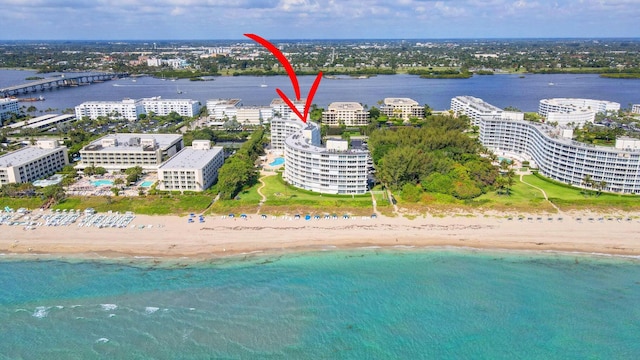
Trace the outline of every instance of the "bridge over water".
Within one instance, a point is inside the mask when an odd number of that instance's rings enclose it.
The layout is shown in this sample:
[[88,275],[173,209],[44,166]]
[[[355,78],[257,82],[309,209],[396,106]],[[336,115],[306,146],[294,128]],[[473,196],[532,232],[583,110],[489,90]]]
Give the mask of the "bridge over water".
[[0,97],[5,97],[34,92],[66,87],[71,87],[116,79],[130,76],[128,73],[93,73],[89,74],[85,74],[68,76],[62,75],[58,77],[53,77],[39,80],[19,85],[12,86],[0,89]]

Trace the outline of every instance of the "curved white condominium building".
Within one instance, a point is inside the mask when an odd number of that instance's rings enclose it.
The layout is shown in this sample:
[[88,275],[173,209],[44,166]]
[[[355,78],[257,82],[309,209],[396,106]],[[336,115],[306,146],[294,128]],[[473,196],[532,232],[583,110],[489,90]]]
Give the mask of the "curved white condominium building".
[[[299,120],[272,121],[271,131],[280,134],[290,131],[294,126],[297,130],[288,134],[283,142],[285,164],[283,179],[295,187],[320,193],[335,194],[362,194],[367,192],[367,169],[368,151],[359,149],[349,149],[347,140],[327,140],[325,147],[320,144],[320,130],[317,124],[312,122],[304,123]],[[285,127],[286,131],[281,131],[280,127]]]
[[480,140],[483,145],[499,155],[503,152],[516,153],[529,160],[537,166],[541,174],[550,178],[569,184],[577,186],[583,186],[583,180],[587,174],[595,181],[606,181],[605,191],[636,194],[640,194],[640,140],[632,139],[617,139],[616,148],[590,145],[571,140],[572,131],[537,123],[520,120],[482,119],[480,127]]
[[608,111],[616,111],[620,110],[620,104],[615,102],[600,100],[573,98],[553,98],[549,99],[544,99],[540,100],[538,114],[546,118],[548,122],[556,122],[560,125],[565,125],[569,123],[573,123],[577,125],[581,125],[587,122],[594,122],[596,113],[604,113]]

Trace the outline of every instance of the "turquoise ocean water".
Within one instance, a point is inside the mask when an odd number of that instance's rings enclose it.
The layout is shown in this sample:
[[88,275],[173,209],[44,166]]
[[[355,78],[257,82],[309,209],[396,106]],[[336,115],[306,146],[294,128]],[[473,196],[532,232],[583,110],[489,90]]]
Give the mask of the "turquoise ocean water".
[[11,260],[4,256],[0,264],[0,359],[389,359],[636,359],[640,357],[640,261],[636,259],[526,253],[478,252],[467,250],[402,250],[362,249],[356,250],[226,259],[194,263],[156,263],[149,259],[106,261]]

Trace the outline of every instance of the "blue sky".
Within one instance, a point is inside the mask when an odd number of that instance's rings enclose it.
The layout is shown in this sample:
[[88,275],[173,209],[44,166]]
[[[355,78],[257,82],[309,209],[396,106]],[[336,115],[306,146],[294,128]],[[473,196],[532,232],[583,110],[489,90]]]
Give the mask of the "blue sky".
[[422,0],[0,0],[0,40],[79,40],[196,39],[243,39],[243,33],[255,33],[269,39],[331,39],[386,38],[403,39],[572,37],[640,37],[640,0],[521,0],[517,1],[495,0],[446,0],[442,1]]

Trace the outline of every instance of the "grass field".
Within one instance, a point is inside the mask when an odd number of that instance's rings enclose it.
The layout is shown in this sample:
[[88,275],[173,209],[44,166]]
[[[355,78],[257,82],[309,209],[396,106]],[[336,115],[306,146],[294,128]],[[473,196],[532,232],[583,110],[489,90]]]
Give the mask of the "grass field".
[[599,195],[585,195],[582,189],[563,184],[559,184],[548,179],[534,175],[526,175],[523,180],[544,190],[551,201],[563,210],[580,209],[609,210],[640,210],[640,197],[633,195],[621,195],[609,193],[603,193]]
[[353,196],[319,194],[299,189],[286,184],[282,179],[281,174],[267,176],[262,178],[265,185],[261,192],[266,196],[266,201],[260,206],[261,198],[257,190],[261,187],[259,183],[243,191],[233,200],[218,201],[211,206],[208,212],[217,214],[224,213],[241,213],[254,214],[258,212],[277,215],[284,214],[302,214],[311,213],[315,214],[334,213],[346,213],[358,215],[370,214],[372,210],[372,202],[370,194]]
[[[420,212],[425,211],[448,212],[482,211],[491,210],[506,212],[541,213],[554,213],[558,211],[545,199],[540,190],[519,181],[518,180],[511,189],[510,195],[498,195],[494,190],[471,200],[460,200],[448,195],[430,193],[424,194],[421,203],[406,203],[401,196],[396,195],[399,202],[398,206],[411,212]],[[620,195],[608,193],[604,193],[598,196],[592,195],[585,195],[581,189],[557,183],[549,179],[534,175],[524,175],[523,180],[527,183],[544,190],[550,201],[562,210],[626,211],[635,210],[640,210],[640,197],[631,195]]]
[[0,197],[0,210],[4,210],[5,206],[7,206],[12,209],[16,210],[20,208],[35,209],[41,207],[45,202],[39,197],[12,198],[8,197]]
[[[241,192],[234,200],[218,201],[208,208],[215,195],[211,192],[186,195],[151,195],[140,197],[69,197],[52,208],[57,209],[85,209],[91,207],[100,212],[111,211],[132,211],[136,213],[154,215],[200,213],[204,212],[217,214],[240,213],[254,214],[258,212],[277,215],[284,214],[339,214],[370,215],[373,210],[371,194],[349,196],[320,194],[295,188],[286,184],[279,174],[262,178],[266,186],[261,190],[267,200],[261,205],[261,197],[258,191],[259,183]],[[553,206],[545,200],[540,190],[516,180],[509,195],[498,195],[495,190],[471,200],[460,200],[448,195],[433,193],[424,193],[420,202],[412,203],[403,200],[400,193],[394,194],[400,209],[407,213],[433,212],[448,213],[457,213],[491,211],[525,213],[552,213],[556,212]],[[621,195],[605,193],[598,196],[585,194],[582,190],[535,175],[524,175],[524,181],[545,191],[551,202],[563,210],[623,211],[640,210],[640,197],[632,195]],[[37,209],[45,202],[39,197],[27,198],[0,198],[1,209],[7,206],[14,209],[23,208]],[[383,215],[395,216],[394,209],[385,193],[379,188],[373,188],[378,211]]]
[[105,212],[109,210],[123,212],[128,211],[132,211],[139,214],[156,215],[162,215],[171,214],[184,215],[192,212],[199,213],[206,209],[212,200],[212,195],[207,193],[200,195],[159,195],[139,197],[70,197],[53,207],[55,209],[78,209],[83,210],[90,207],[94,208],[97,212]]

